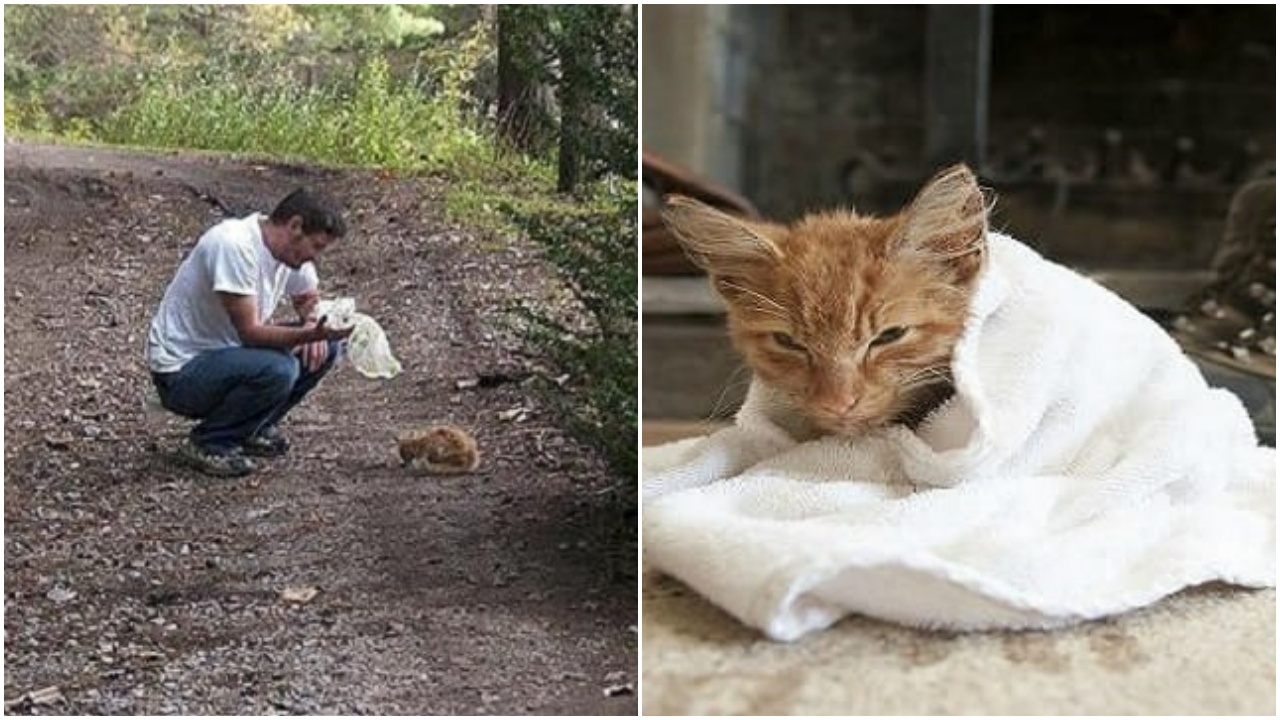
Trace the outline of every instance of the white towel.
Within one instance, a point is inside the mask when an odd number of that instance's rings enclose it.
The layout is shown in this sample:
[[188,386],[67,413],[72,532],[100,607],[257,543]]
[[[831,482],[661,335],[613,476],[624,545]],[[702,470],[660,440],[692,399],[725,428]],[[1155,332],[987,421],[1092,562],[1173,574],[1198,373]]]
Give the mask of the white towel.
[[1217,580],[1250,587],[1275,586],[1275,450],[1258,446],[1251,421],[1240,402],[1227,391],[1209,388],[1196,368],[1162,330],[1123,300],[1093,282],[1045,259],[1015,240],[994,233],[988,236],[990,254],[952,363],[956,394],[914,432],[898,425],[858,439],[827,437],[800,443],[784,430],[767,387],[755,381],[734,426],[708,437],[645,450],[643,465],[643,543],[649,563],[683,581],[730,613],[778,640],[792,640],[855,612],[922,627],[965,629],[1054,627],[1132,610],[1191,585]]

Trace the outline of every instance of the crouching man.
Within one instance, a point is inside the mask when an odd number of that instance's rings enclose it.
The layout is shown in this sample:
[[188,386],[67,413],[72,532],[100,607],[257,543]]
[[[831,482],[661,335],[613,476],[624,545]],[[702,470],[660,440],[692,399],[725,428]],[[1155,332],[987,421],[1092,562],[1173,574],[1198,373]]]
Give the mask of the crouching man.
[[[257,214],[221,222],[207,231],[180,265],[150,325],[146,354],[147,362],[164,408],[199,421],[178,452],[185,462],[209,475],[241,477],[257,469],[251,457],[280,457],[288,452],[288,443],[278,427],[286,414],[318,384],[337,358],[342,342],[352,330],[331,330],[314,312],[319,299],[317,274],[312,260],[346,232],[342,214],[329,199],[301,188],[284,198],[268,216]],[[288,295],[300,321],[287,324],[268,324],[283,296]]]

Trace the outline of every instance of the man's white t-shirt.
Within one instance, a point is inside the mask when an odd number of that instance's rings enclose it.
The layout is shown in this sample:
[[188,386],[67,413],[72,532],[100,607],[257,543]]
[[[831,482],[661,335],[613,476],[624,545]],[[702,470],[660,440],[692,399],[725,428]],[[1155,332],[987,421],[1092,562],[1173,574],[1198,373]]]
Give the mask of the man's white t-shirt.
[[310,261],[295,271],[272,256],[263,239],[260,225],[263,215],[255,214],[245,218],[226,220],[213,227],[202,236],[189,256],[183,261],[165,293],[159,309],[150,326],[147,348],[147,363],[152,372],[175,372],[200,353],[242,345],[238,333],[218,296],[219,292],[256,296],[260,323],[269,320],[282,298],[314,291],[318,286],[316,270]]

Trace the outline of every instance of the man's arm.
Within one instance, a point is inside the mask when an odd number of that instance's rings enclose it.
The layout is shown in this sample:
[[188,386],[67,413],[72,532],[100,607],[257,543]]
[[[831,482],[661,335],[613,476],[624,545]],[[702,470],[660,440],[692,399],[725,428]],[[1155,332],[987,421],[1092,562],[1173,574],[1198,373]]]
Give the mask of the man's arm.
[[[319,300],[319,292],[311,290],[291,295],[291,301],[293,306],[304,326],[318,321],[317,312],[317,307]],[[301,358],[305,368],[312,372],[317,371],[327,359],[329,354],[328,341],[314,341],[297,347],[295,351]]]
[[320,299],[319,281],[314,264],[309,262],[290,274],[285,289],[300,320],[304,322],[318,320],[317,307]]
[[259,322],[258,317],[256,297],[251,295],[239,295],[231,293],[219,292],[218,296],[229,315],[242,343],[247,346],[287,349],[300,345],[321,340],[338,339],[350,334],[350,332],[329,329],[322,324],[307,322],[301,327],[266,325]]
[[305,323],[309,321],[319,320],[316,311],[320,297],[319,291],[308,291],[301,293],[292,295],[290,299],[299,319]]

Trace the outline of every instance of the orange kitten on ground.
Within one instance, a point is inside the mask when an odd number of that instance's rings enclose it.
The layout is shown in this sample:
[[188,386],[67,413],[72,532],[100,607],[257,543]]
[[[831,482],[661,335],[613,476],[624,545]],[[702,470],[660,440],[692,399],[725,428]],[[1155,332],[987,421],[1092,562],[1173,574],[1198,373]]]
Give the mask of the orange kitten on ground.
[[396,438],[401,464],[427,474],[459,474],[472,472],[478,467],[480,456],[476,441],[464,430],[455,426],[441,425],[410,432]]
[[881,219],[843,210],[813,213],[788,226],[739,219],[685,197],[671,196],[663,216],[695,263],[704,268],[727,305],[730,337],[758,379],[818,434],[856,435],[878,426],[899,423],[915,425],[951,395],[950,364],[984,260],[987,207],[975,176],[961,164],[942,171],[925,185],[911,204],[897,215]]

